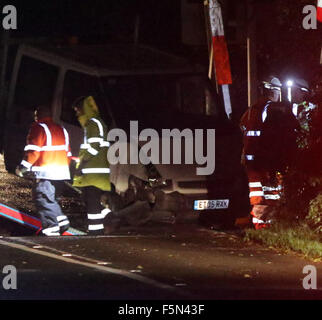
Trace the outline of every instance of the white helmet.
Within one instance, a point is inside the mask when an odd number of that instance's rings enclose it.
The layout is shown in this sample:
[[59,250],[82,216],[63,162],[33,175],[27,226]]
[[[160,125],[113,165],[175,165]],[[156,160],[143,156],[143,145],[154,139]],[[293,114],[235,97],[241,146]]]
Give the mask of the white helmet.
[[282,84],[279,78],[272,76],[262,82],[265,87],[263,88],[270,90],[276,90],[281,91]]

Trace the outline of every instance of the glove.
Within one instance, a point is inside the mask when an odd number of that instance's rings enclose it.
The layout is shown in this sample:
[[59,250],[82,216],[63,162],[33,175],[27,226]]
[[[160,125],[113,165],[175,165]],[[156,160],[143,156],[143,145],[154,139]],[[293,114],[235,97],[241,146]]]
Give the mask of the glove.
[[20,177],[23,177],[24,175],[28,170],[27,168],[21,165],[18,165],[15,170],[16,175]]
[[83,175],[82,170],[87,161],[81,160],[78,158],[79,159],[76,163],[76,167],[74,173],[75,176],[81,176]]
[[74,175],[77,176],[81,176],[82,174],[82,167],[79,166],[75,168]]
[[70,157],[71,160],[78,164],[80,162],[80,158],[79,157],[75,157],[74,156]]

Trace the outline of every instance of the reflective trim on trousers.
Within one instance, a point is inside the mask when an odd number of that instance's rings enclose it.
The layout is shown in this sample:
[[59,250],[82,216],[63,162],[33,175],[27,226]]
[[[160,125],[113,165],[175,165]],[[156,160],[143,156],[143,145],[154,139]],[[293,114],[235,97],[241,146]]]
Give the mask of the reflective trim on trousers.
[[255,223],[260,224],[270,224],[273,222],[270,220],[264,221],[256,218],[254,217],[253,216],[252,221],[255,225]]
[[102,210],[101,213],[95,214],[87,214],[88,219],[91,220],[100,220],[105,218],[111,211],[109,208],[106,208]]
[[251,198],[252,197],[257,197],[264,196],[264,192],[262,191],[253,191],[249,193],[249,197]]
[[280,191],[282,190],[282,186],[280,185],[276,186],[278,187],[272,187],[264,186],[262,187],[263,191]]
[[95,214],[87,214],[87,218],[90,220],[100,220],[105,218],[106,214],[105,215],[102,211],[101,213]]
[[262,186],[261,182],[250,182],[249,185],[250,188],[261,188]]
[[101,213],[103,214],[104,218],[112,211],[108,208],[104,208],[106,209],[103,209]]
[[102,224],[96,224],[94,225],[88,225],[88,230],[91,231],[104,230],[104,225]]
[[265,194],[267,195],[264,195],[264,198],[267,200],[280,200],[281,196],[280,198],[280,195],[277,194],[273,195],[274,194],[269,195]]
[[88,222],[88,231],[99,231],[104,230],[104,227],[103,220],[107,214],[104,208],[100,213],[89,213],[87,214]]

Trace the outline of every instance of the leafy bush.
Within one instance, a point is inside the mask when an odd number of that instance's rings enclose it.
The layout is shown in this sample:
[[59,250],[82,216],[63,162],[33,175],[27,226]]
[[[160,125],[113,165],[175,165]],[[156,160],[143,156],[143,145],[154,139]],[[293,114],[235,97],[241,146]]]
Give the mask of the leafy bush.
[[309,105],[301,115],[300,122],[300,129],[297,142],[298,148],[296,155],[289,167],[285,175],[284,186],[284,207],[282,211],[284,216],[285,220],[302,222],[307,224],[319,233],[321,232],[322,202],[322,137],[322,133],[320,124],[322,119],[322,111],[321,107],[316,108]]
[[317,233],[321,235],[322,235],[322,193],[319,193],[314,199],[310,201],[309,209],[308,214],[305,219],[308,225]]
[[304,221],[309,212],[310,204],[311,201],[316,198],[319,193],[322,189],[322,180],[319,174],[306,170],[301,166],[297,166],[288,170],[285,175],[284,180],[284,193],[283,206],[281,210],[282,219],[287,221]]

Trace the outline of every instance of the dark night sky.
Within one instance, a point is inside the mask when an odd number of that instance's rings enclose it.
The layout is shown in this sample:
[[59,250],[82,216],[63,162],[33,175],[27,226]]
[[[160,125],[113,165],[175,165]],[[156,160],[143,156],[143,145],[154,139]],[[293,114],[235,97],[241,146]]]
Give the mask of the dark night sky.
[[63,36],[74,35],[89,39],[103,39],[109,41],[121,41],[125,42],[133,40],[133,35],[136,15],[140,15],[140,41],[147,43],[156,43],[173,45],[173,42],[180,40],[180,1],[172,0],[130,0],[110,0],[106,1],[98,0],[67,1],[61,0],[51,1],[53,0],[37,1],[16,0],[14,3],[17,7],[19,24],[16,35],[31,36],[40,36],[59,37]]
[[[79,37],[83,43],[133,42],[135,16],[140,15],[140,29],[139,42],[151,45],[180,54],[195,58],[199,62],[208,63],[206,46],[193,49],[181,45],[181,23],[180,0],[81,0],[77,1],[57,0],[14,0],[9,2],[17,7],[18,15],[18,30],[11,34],[15,37],[50,37],[53,43],[59,39],[63,39],[73,35]],[[304,30],[302,26],[303,15],[302,10],[304,5],[316,3],[311,0],[252,0],[256,4],[260,4],[256,13],[257,21],[257,51],[258,73],[259,79],[266,74],[275,74],[279,76],[285,76],[293,74],[305,77],[310,81],[315,80],[321,69],[319,63],[322,38],[322,23],[318,25],[318,30]],[[247,84],[246,41],[237,45],[229,44],[229,50],[234,82],[232,88],[237,98],[234,104],[247,105]],[[230,21],[237,17],[235,10],[237,3],[246,3],[246,0],[225,0],[223,4],[226,33],[227,38],[231,41],[231,36],[236,30],[231,33]],[[245,28],[245,22],[241,28]],[[194,2],[198,0],[188,0]]]
[[[17,0],[9,2],[16,5],[18,13],[18,29],[13,36],[25,36],[32,37],[43,36],[59,38],[75,35],[88,42],[132,42],[136,15],[140,15],[140,25],[139,42],[153,45],[174,51],[180,52],[181,38],[181,27],[180,0],[83,0],[79,1],[67,0]],[[252,0],[261,6],[256,14],[258,19],[257,32],[259,68],[260,73],[267,73],[271,69],[285,70],[295,68],[295,67],[312,78],[312,69],[319,58],[320,43],[322,39],[321,27],[319,24],[319,30],[304,30],[302,26],[303,15],[302,10],[305,4],[312,4],[313,0]],[[247,2],[244,0],[225,0],[223,1],[225,25],[228,39],[229,35],[229,22],[237,16],[234,10],[237,2]],[[194,2],[198,0],[188,0]]]

